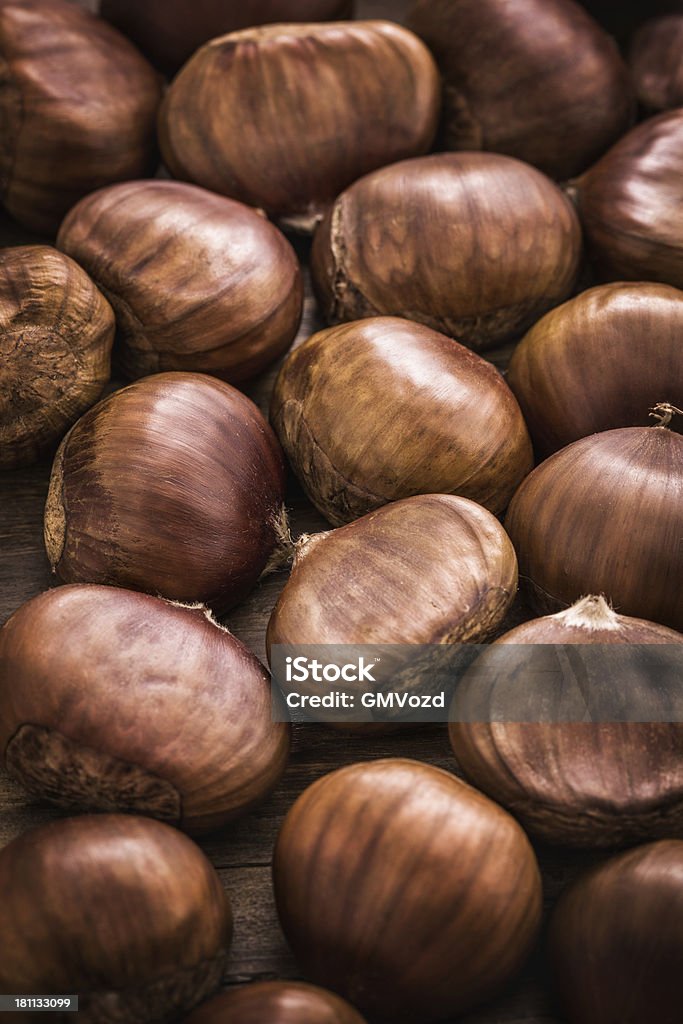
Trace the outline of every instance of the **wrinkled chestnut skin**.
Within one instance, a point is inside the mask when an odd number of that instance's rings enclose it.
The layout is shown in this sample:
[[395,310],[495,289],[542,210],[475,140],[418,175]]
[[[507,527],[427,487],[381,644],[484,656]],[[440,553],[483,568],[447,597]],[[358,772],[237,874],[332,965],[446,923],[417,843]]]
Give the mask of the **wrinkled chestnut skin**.
[[252,984],[220,994],[196,1010],[186,1019],[185,1024],[365,1024],[364,1019],[347,1003],[332,993],[311,985],[288,981],[273,981]]
[[109,298],[116,312],[119,335],[116,352],[124,372],[134,378],[165,370],[188,370],[208,373],[235,383],[257,374],[289,347],[298,329],[302,311],[303,289],[299,265],[291,245],[271,223],[248,207],[193,186],[170,181],[141,181],[116,185],[86,197],[65,217],[56,245],[85,268]]
[[683,1003],[683,928],[683,841],[669,840],[645,845],[614,858],[584,874],[561,897],[552,919],[549,940],[554,974],[569,1024],[644,1024],[651,1021],[660,1024],[678,1024]]
[[504,811],[454,776],[428,765],[403,759],[386,759],[351,765],[328,774],[306,789],[286,817],[276,844],[273,872],[277,908],[285,934],[308,977],[340,993],[370,1017],[394,1022],[422,1024],[451,1016],[494,994],[495,989],[519,969],[537,932],[541,906],[541,885],[534,854],[520,826]]
[[[39,995],[69,993],[79,994],[78,1020],[86,1024],[147,1024],[152,1020],[169,1024],[218,989],[232,935],[231,907],[217,874],[200,849],[182,833],[151,819],[121,815],[93,815],[57,821],[24,833],[0,851],[0,923],[0,990]],[[45,1014],[27,1015],[33,1021]]]
[[441,334],[409,321],[389,317],[368,319],[319,332],[291,353],[278,374],[269,416],[291,463],[311,500],[333,526],[348,522],[386,503],[418,493],[456,493],[477,502],[496,514],[504,510],[519,483],[532,468],[531,444],[518,405],[495,367]]
[[172,83],[159,114],[159,138],[164,161],[173,175],[266,210],[272,216],[309,231],[341,191],[368,171],[428,151],[436,131],[439,111],[439,77],[433,59],[420,39],[396,24],[379,20],[331,24],[281,25],[254,28],[219,38],[199,50]]
[[579,223],[570,202],[551,181],[533,168],[508,157],[486,153],[439,154],[402,162],[365,176],[345,191],[317,230],[312,255],[312,273],[322,311],[330,323],[384,314],[404,316],[443,332],[475,350],[490,348],[519,334],[546,311],[569,296],[576,278],[582,249]]
[[[452,705],[449,732],[454,754],[468,781],[513,813],[530,833],[547,842],[579,847],[608,847],[660,837],[683,836],[683,724],[666,721],[671,704],[670,694],[662,694],[661,722],[506,721],[499,718],[506,691],[515,686],[520,706],[546,661],[545,651],[526,650],[526,645],[636,645],[626,677],[598,680],[608,690],[618,685],[627,702],[635,693],[649,693],[649,705],[658,697],[658,682],[642,666],[641,645],[663,645],[660,666],[674,676],[683,660],[683,634],[643,620],[615,614],[600,597],[586,597],[567,611],[526,623],[510,631],[481,653],[475,667],[460,680]],[[514,645],[508,666],[487,656],[501,657],[501,645]],[[543,718],[551,695],[539,689],[537,712]],[[494,676],[483,698],[481,672],[488,666]],[[479,719],[480,709],[488,712],[488,720]],[[587,670],[595,686],[595,672]],[[566,680],[571,686],[569,669]]]
[[49,246],[21,246],[0,251],[0,470],[31,464],[58,442],[69,426],[98,399],[110,374],[110,357],[115,328],[113,311],[86,273],[70,259]]
[[518,553],[520,579],[526,583],[533,606],[542,614],[561,609],[587,593],[602,594],[621,614],[644,618],[683,631],[683,548],[678,539],[683,536],[683,436],[663,427],[620,428],[583,438],[551,456],[526,478],[513,498],[504,524]]
[[631,125],[635,107],[627,70],[613,41],[573,0],[417,0],[407,22],[433,51],[444,80],[443,138],[446,149],[498,151],[530,163],[556,179],[565,179],[586,169]]
[[27,229],[54,235],[66,211],[86,193],[112,182],[139,177],[151,172],[156,158],[155,120],[161,97],[161,79],[137,50],[114,28],[75,4],[59,0],[0,0],[0,62],[3,84],[0,107],[0,198],[7,211]]
[[274,787],[285,767],[289,743],[288,726],[272,722],[269,677],[257,659],[201,607],[188,608],[120,588],[73,584],[51,590],[22,606],[0,630],[0,749],[8,769],[32,794],[68,807],[117,810],[148,814],[195,833],[215,828],[245,813]]
[[683,109],[676,109],[646,120],[628,133],[577,181],[577,205],[586,236],[589,252],[600,274],[607,280],[634,280],[659,281],[681,288],[683,284],[683,229],[679,218],[671,215],[683,202]]
[[[673,405],[683,408],[683,292],[666,285],[639,282],[609,284],[589,289],[547,314],[528,332],[513,354],[505,377],[521,408],[538,456],[544,457],[580,438],[616,427],[647,425],[649,410],[666,394]],[[675,430],[683,421],[675,419],[670,426]]]
[[644,24],[635,35],[630,48],[630,68],[637,96],[642,107],[652,113],[683,106],[683,64],[680,57],[683,52],[683,14],[652,19]]
[[234,31],[268,23],[321,21],[349,16],[352,4],[349,0],[244,0],[239,5],[228,0],[148,0],[102,0],[100,13],[134,41],[153,63],[172,74],[204,43],[211,39]]
[[62,581],[112,584],[155,593],[175,600],[204,602],[223,609],[235,604],[253,587],[277,544],[284,492],[284,464],[277,440],[254,404],[230,385],[200,374],[169,373],[151,376],[111,395],[83,416],[65,438],[55,458],[45,514],[45,540],[50,563]]

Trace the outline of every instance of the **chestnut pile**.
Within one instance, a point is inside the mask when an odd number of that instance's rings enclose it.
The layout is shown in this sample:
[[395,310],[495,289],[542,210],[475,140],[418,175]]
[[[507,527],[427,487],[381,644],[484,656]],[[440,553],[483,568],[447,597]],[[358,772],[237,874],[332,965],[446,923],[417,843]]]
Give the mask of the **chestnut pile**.
[[[16,836],[0,851],[0,993],[78,993],[84,1024],[448,1024],[516,979],[541,935],[558,1014],[570,1024],[680,1024],[683,999],[683,247],[683,4],[621,5],[570,0],[386,0],[384,21],[347,0],[101,0],[98,16],[86,0],[0,0],[0,206],[28,234],[24,244],[0,249],[0,468],[9,486],[52,459],[43,517],[45,551],[56,585],[18,607],[0,630],[0,759],[29,797],[54,805],[54,821]],[[273,846],[273,893],[282,929],[305,981],[265,981],[221,992],[234,929],[230,898],[197,841],[247,816],[282,783],[293,738],[305,750],[311,724],[290,725],[264,663],[224,625],[227,613],[251,600],[269,659],[276,644],[486,645],[454,690],[448,733],[458,775],[404,754],[405,727],[389,726],[392,757],[372,746],[382,722],[329,721],[363,738],[367,757],[318,778],[289,805]],[[621,677],[603,671],[597,698],[632,693],[647,701],[653,720],[563,718],[536,684],[559,650],[582,688],[576,648],[620,648]],[[543,929],[544,880],[537,856],[546,846],[599,852],[599,861],[568,885]],[[330,528],[297,537],[287,474]],[[426,658],[411,665],[410,685],[428,685],[435,666]],[[322,730],[333,750],[344,733]]]

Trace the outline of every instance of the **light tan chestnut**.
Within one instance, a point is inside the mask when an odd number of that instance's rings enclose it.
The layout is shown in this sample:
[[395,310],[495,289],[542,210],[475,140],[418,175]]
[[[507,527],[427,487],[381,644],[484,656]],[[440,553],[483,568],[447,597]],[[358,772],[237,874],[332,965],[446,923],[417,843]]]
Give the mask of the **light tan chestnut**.
[[0,989],[31,994],[79,993],[78,1020],[86,1024],[169,1024],[218,989],[226,964],[233,930],[230,904],[217,873],[200,849],[186,836],[164,824],[146,818],[108,814],[64,819],[26,832],[0,851],[0,890],[3,896],[0,912]]
[[[513,354],[505,378],[519,402],[538,455],[544,457],[582,437],[612,428],[648,424],[648,412],[666,393],[675,406],[683,407],[683,292],[664,284],[623,282],[590,288],[544,316],[526,335]],[[671,426],[675,430],[682,421],[673,420]]]
[[62,581],[113,584],[188,602],[202,601],[223,609],[236,603],[252,588],[278,546],[282,533],[284,486],[283,456],[277,440],[255,405],[235,388],[214,378],[198,374],[168,373],[146,378],[108,397],[83,416],[66,436],[55,458],[45,512],[45,545],[51,565]]
[[272,216],[308,231],[340,192],[363,174],[390,163],[428,151],[436,130],[439,108],[439,81],[436,66],[426,47],[416,36],[395,24],[382,20],[321,24],[284,24],[248,29],[215,39],[197,52],[172,83],[160,113],[160,143],[166,165],[175,176],[264,209]]
[[0,0],[0,55],[3,71],[3,88],[0,100],[0,127],[3,141],[0,153],[0,199],[10,214],[26,227],[42,233],[55,233],[66,211],[86,193],[112,182],[139,177],[152,171],[155,163],[155,118],[161,98],[161,78],[131,43],[112,27],[76,4],[58,0]]
[[502,377],[492,365],[443,335],[411,321],[388,317],[369,319],[321,331],[291,353],[279,373],[271,403],[270,418],[292,465],[313,503],[333,525],[343,524],[385,503],[419,493],[455,493],[478,502],[496,514],[504,510],[519,483],[532,467],[531,444],[519,407]]
[[217,827],[247,811],[271,790],[284,770],[289,746],[288,726],[272,722],[269,678],[258,660],[202,607],[186,607],[115,587],[76,585],[53,589],[28,602],[0,629],[0,752],[9,771],[33,794],[65,806],[144,813],[195,833]]
[[59,442],[68,427],[98,399],[110,374],[110,357],[115,328],[113,311],[86,273],[73,261],[49,246],[23,246],[0,250],[0,469],[29,465]]
[[343,192],[317,230],[312,255],[312,272],[322,311],[331,323],[385,314],[407,317],[450,335],[475,350],[489,348],[520,333],[546,311],[569,296],[577,275],[582,240],[577,217],[570,203],[557,186],[537,170],[509,157],[485,153],[436,154],[402,162],[369,174]]
[[365,1024],[364,1019],[346,1002],[332,993],[314,986],[298,982],[286,981],[256,982],[222,993],[195,1010],[184,1024],[341,1024]]
[[[588,593],[603,594],[621,614],[639,617],[683,630],[683,544],[683,437],[663,425],[614,429],[586,437],[553,454],[524,480],[511,503],[505,523],[519,558],[520,578],[526,583],[534,606],[540,613],[555,612]],[[664,403],[659,414],[663,422],[669,422],[674,411]]]
[[[683,635],[663,626],[614,613],[602,597],[589,596],[563,612],[522,624],[483,650],[472,669],[459,682],[451,707],[450,739],[459,765],[473,784],[513,813],[531,833],[546,841],[573,846],[613,846],[665,836],[683,836],[683,725],[680,718],[671,720],[671,683],[678,687],[683,661]],[[564,720],[562,713],[577,672],[585,682],[592,721]],[[656,721],[634,720],[609,721],[609,716],[623,706],[625,717],[655,708]],[[557,645],[581,645],[581,649],[560,662]],[[558,680],[552,687],[538,679]],[[616,644],[616,661],[609,660]]]
[[287,815],[277,841],[273,867],[276,902],[282,926],[300,965],[312,979],[339,992],[373,1019],[418,1024],[445,1019],[488,997],[521,967],[537,931],[541,909],[541,885],[535,857],[524,832],[506,812],[455,777],[430,765],[402,759],[388,759],[350,765],[325,776],[304,791]]
[[679,1024],[683,1002],[683,928],[683,841],[664,840],[632,849],[599,865],[583,875],[562,894],[550,923],[549,948],[555,983],[568,1024]]
[[138,181],[113,186],[86,197],[65,217],[56,244],[88,271],[110,300],[116,312],[119,334],[116,352],[123,369],[132,378],[167,370],[203,371],[235,383],[256,374],[288,348],[297,332],[302,310],[303,295],[300,268],[293,249],[281,233],[261,215],[241,204],[187,184],[165,181]]

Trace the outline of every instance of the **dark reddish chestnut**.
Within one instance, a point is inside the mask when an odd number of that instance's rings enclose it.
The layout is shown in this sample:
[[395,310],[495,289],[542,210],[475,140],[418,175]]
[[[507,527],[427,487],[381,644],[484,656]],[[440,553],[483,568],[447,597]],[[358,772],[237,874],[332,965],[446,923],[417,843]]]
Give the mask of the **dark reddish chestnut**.
[[365,1024],[364,1019],[346,1002],[332,993],[311,985],[289,981],[273,981],[252,984],[222,993],[195,1010],[184,1024]]
[[630,50],[631,73],[638,98],[645,111],[656,112],[679,107],[683,104],[683,13],[651,19],[641,26],[633,39]]

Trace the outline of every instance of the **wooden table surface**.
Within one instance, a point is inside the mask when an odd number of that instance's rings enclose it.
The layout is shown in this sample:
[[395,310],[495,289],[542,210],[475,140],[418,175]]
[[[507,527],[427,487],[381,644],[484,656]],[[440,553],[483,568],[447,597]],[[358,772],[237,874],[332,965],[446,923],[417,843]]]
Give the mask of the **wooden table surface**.
[[[298,976],[297,967],[279,928],[274,907],[270,874],[272,849],[281,820],[297,795],[319,776],[344,764],[386,756],[401,756],[427,761],[451,771],[456,769],[443,724],[424,727],[396,736],[373,738],[342,736],[319,725],[296,725],[290,766],[273,796],[247,818],[201,843],[220,873],[235,908],[235,937],[226,986],[251,980]],[[50,469],[49,461],[34,468],[0,474],[0,623],[4,621],[22,602],[53,585],[42,543],[42,515]],[[560,1020],[554,1011],[541,940],[522,976],[495,1000],[458,1020],[463,1024],[554,1024]],[[283,570],[263,582],[243,605],[231,613],[224,622],[263,660],[266,620],[288,575]],[[24,830],[61,814],[56,809],[29,799],[4,773],[0,773],[0,846]],[[538,848],[543,874],[546,908],[551,907],[564,884],[595,856]],[[295,535],[327,527],[292,482],[288,501]],[[276,368],[245,389],[266,413]],[[372,0],[360,4],[362,15],[400,14],[405,5],[400,1]],[[299,342],[321,327],[309,286]],[[7,221],[0,219],[0,245],[18,244],[31,240]],[[509,353],[501,350],[491,358],[503,366]],[[453,971],[457,971],[457,950],[454,950]],[[304,260],[306,246],[299,246]],[[524,614],[516,609],[517,621]]]

